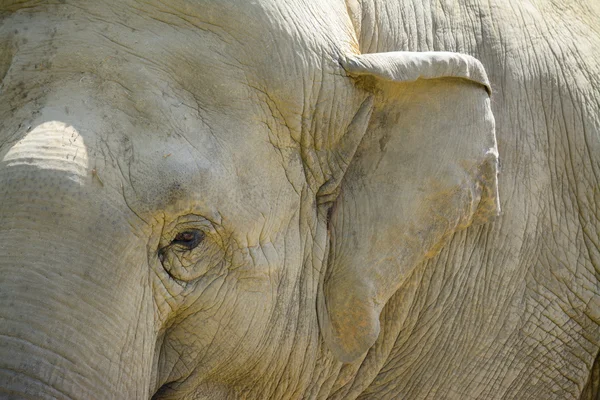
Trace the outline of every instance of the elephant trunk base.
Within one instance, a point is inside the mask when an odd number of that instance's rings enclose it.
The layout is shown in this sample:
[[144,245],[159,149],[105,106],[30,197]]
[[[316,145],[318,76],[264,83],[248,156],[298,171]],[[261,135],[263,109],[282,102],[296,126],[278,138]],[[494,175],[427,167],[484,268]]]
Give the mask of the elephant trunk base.
[[[140,323],[132,318],[129,323],[109,321],[111,311],[98,305],[98,298],[93,295],[84,296],[75,289],[70,295],[44,277],[43,269],[32,269],[29,274],[21,274],[20,279],[11,279],[14,275],[6,274],[0,278],[0,398],[70,399],[75,398],[147,398],[149,394],[153,347],[150,335],[141,326],[148,318],[148,310],[143,307],[139,312]],[[0,267],[4,272],[9,268]]]
[[[32,158],[27,164],[20,161],[0,166],[0,186],[10,194],[0,195],[0,398],[106,399],[113,398],[148,398],[156,339],[154,331],[154,306],[151,291],[147,290],[149,275],[145,252],[127,251],[131,229],[120,203],[103,197],[103,193],[90,187],[89,180],[76,179],[67,167],[64,172],[44,168],[49,165]],[[111,220],[105,225],[99,223],[100,219]]]

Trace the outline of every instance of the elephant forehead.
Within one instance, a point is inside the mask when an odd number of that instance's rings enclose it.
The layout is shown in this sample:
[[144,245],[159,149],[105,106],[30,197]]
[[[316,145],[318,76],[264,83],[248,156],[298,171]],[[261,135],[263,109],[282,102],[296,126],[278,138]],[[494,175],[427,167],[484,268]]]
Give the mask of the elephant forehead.
[[269,143],[264,124],[245,120],[236,121],[232,118],[226,123],[211,123],[212,130],[200,124],[194,131],[180,131],[169,136],[155,132],[129,132],[119,140],[115,139],[108,144],[110,150],[104,152],[117,155],[116,163],[120,169],[124,184],[123,191],[129,205],[141,214],[146,214],[151,219],[173,218],[190,213],[201,215],[213,221],[223,218],[238,230],[251,229],[268,215],[277,219],[282,218],[289,219],[294,210],[293,202],[297,200],[296,192],[288,177],[293,175],[292,170],[302,171],[299,159],[295,168],[284,168],[281,163],[281,154]]
[[[73,12],[69,20],[58,14],[38,16],[35,23],[23,19],[22,23],[41,28],[50,25],[57,28],[51,66],[35,75],[47,80],[44,110],[38,120],[57,121],[73,126],[82,136],[88,154],[87,167],[88,180],[97,178],[99,186],[110,186],[125,194],[129,206],[140,212],[160,213],[168,207],[211,214],[217,210],[233,219],[258,222],[261,215],[292,213],[302,178],[301,159],[296,159],[293,148],[284,156],[271,142],[273,135],[265,121],[271,111],[256,95],[264,89],[258,83],[259,59],[263,61],[277,51],[274,36],[267,35],[268,27],[254,23],[256,35],[248,38],[243,46],[229,33],[235,28],[244,29],[230,21],[220,26],[193,15],[185,7],[175,12],[170,7],[157,2],[154,9],[150,5],[131,15],[126,24],[111,24],[112,17],[89,19],[85,7],[97,7],[91,2]],[[266,74],[275,80],[275,72],[286,94],[298,96],[290,71],[302,76],[306,70],[278,67],[276,61]],[[105,13],[107,3],[126,9],[131,2],[100,1],[96,12]],[[30,38],[21,52],[35,54],[40,39]],[[7,74],[7,86],[17,86],[17,78]],[[293,102],[291,113],[300,114],[302,107]],[[228,11],[242,17],[241,11],[233,8]],[[285,58],[294,61],[299,55]],[[29,60],[22,55],[22,64]]]
[[228,168],[231,163],[229,155],[203,148],[195,149],[192,144],[175,143],[159,144],[150,138],[147,143],[141,143],[135,154],[136,159],[127,166],[131,188],[140,207],[146,211],[161,210],[185,200],[194,201],[196,205],[201,198],[205,202],[214,192],[233,186],[232,180],[234,176]]
[[[315,2],[308,8],[299,2],[257,1],[147,1],[142,7],[136,0],[120,1],[103,0],[88,3],[70,11],[68,20],[62,15],[41,15],[34,21],[22,19],[22,27],[35,25],[40,38],[45,36],[43,28],[55,30],[52,53],[52,69],[68,71],[90,71],[108,81],[116,82],[129,90],[166,81],[172,87],[180,87],[200,97],[212,90],[211,95],[204,99],[209,105],[222,99],[220,84],[233,80],[250,82],[254,86],[268,80],[269,86],[281,89],[289,97],[300,97],[303,86],[292,87],[291,82],[310,75],[310,70],[325,62],[332,67],[339,68],[337,61],[340,52],[350,51],[348,36],[350,30],[343,1],[327,2]],[[111,9],[118,10],[127,16],[126,23],[115,23]],[[324,21],[317,21],[324,15],[328,16],[327,29],[319,29]],[[36,37],[28,38],[32,47]]]

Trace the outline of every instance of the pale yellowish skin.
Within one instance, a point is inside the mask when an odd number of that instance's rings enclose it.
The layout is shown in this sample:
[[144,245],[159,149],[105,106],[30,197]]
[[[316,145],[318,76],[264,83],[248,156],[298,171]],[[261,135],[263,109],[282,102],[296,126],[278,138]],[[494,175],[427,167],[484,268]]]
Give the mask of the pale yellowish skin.
[[[4,1],[0,3],[0,398],[85,399],[572,399],[595,397],[598,383],[591,374],[600,344],[599,234],[600,120],[600,8],[593,1],[482,1],[438,2],[403,0],[219,1],[193,0]],[[361,59],[361,55],[401,51],[469,54],[467,73],[448,61],[422,55]],[[496,154],[503,162],[497,180]]]

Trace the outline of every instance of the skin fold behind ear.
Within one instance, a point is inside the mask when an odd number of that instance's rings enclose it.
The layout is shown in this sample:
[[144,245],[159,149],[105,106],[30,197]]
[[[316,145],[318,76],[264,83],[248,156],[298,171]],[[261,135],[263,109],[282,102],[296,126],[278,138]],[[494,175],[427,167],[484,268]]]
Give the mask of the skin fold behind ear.
[[[412,79],[419,71],[406,75],[411,83],[393,82],[379,78],[381,68],[374,68],[377,84],[374,108],[367,131],[342,181],[340,193],[330,216],[330,258],[319,309],[323,339],[339,360],[349,362],[361,356],[373,345],[379,334],[379,316],[384,305],[410,275],[416,265],[437,253],[446,240],[457,230],[467,228],[473,221],[482,222],[498,214],[497,157],[494,123],[488,94],[481,86],[486,79],[484,72],[480,81],[465,80],[464,73],[456,78],[434,79]],[[447,71],[440,66],[438,71]]]

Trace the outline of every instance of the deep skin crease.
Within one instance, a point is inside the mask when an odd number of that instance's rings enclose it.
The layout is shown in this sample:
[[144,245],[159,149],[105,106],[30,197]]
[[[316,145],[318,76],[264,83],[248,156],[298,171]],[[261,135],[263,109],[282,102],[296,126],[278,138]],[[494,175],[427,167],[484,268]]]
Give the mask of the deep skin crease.
[[[0,397],[17,398],[291,399],[502,398],[584,399],[597,397],[597,374],[592,374],[600,345],[598,281],[599,127],[598,105],[600,73],[598,28],[600,9],[581,0],[562,7],[558,2],[466,1],[454,4],[413,1],[73,1],[6,2],[0,8]],[[373,78],[355,79],[341,65],[348,54],[400,51],[457,51],[478,57],[487,71],[493,92],[491,103],[502,161],[500,183],[503,214],[494,222],[457,232],[415,227],[423,239],[444,237],[414,256],[415,264],[402,265],[403,285],[381,310],[381,330],[371,350],[352,362],[341,363],[322,340],[317,303],[329,263],[358,259],[348,244],[342,254],[330,253],[331,235],[349,225],[354,197],[335,209],[334,201],[357,147],[367,155],[369,140],[347,145],[353,131],[386,126],[401,117],[411,121],[465,120],[457,96],[488,96],[482,87],[457,81],[423,82],[389,87]],[[355,228],[379,252],[403,248],[403,241],[387,241],[375,218]],[[440,209],[455,207],[436,192],[434,184],[414,186],[427,193],[413,200],[426,211],[435,197]],[[456,108],[442,104],[429,111],[426,92],[444,93],[453,87]],[[414,113],[414,118],[384,113],[380,98],[387,98]],[[371,139],[380,150],[402,141]],[[447,132],[458,141],[466,132]]]

